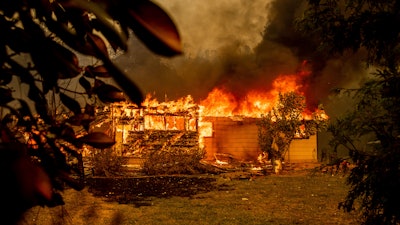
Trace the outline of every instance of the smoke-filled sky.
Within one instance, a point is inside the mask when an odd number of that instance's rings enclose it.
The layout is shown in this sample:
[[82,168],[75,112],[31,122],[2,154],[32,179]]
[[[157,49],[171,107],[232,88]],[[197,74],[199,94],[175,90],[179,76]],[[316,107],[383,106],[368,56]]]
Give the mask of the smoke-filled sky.
[[315,52],[316,43],[299,35],[295,30],[293,23],[294,18],[301,15],[304,5],[304,0],[204,0],[200,1],[184,0],[157,0],[156,2],[169,13],[179,29],[184,48],[184,55],[168,59],[155,55],[147,50],[139,41],[134,38],[130,41],[129,52],[115,59],[117,63],[142,89],[144,93],[152,93],[160,99],[166,96],[171,100],[191,94],[196,101],[206,98],[208,92],[217,86],[223,86],[234,93],[239,98],[251,89],[269,89],[272,80],[281,74],[294,74],[300,69],[303,61],[307,60],[307,66],[313,73],[302,83],[309,88],[305,91],[309,106],[315,106],[319,103],[326,104],[330,89],[337,87],[347,87],[357,85],[366,73],[364,67],[360,62],[360,55],[350,55],[333,58],[328,58]]

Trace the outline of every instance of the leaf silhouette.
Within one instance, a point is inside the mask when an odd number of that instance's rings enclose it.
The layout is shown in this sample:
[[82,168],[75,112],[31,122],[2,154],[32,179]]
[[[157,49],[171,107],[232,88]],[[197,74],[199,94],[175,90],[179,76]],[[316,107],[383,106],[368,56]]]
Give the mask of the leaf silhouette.
[[[109,26],[104,24],[101,20],[97,19],[92,19],[91,22],[92,27],[96,30],[100,32],[105,36],[109,43],[112,47],[115,52],[119,49],[126,51],[128,47],[127,46],[127,35],[123,32],[117,32],[113,29],[109,29],[111,28]],[[114,26],[117,26],[117,23],[115,23]]]
[[161,8],[153,2],[146,0],[138,0],[134,1],[128,1],[127,6],[128,13],[124,14],[126,18],[124,20],[142,42],[151,50],[155,53],[166,56],[174,56],[182,53],[182,48],[180,36],[176,26],[168,14]]
[[10,89],[2,88],[0,86],[0,105],[4,105],[14,100],[14,98],[12,96],[12,91]]
[[[30,119],[34,118],[33,117],[33,116],[30,110],[28,103],[26,101],[19,99],[18,100],[18,101],[21,106],[18,110],[19,114],[21,118],[26,117]],[[17,121],[20,123],[22,120]]]
[[105,103],[109,103],[125,101],[126,99],[123,92],[121,90],[114,86],[108,84],[104,84],[98,87],[94,90],[97,95],[101,101]]
[[52,42],[54,46],[51,46],[51,53],[48,57],[50,58],[49,63],[53,63],[54,66],[56,71],[58,70],[58,78],[63,79],[71,78],[75,77],[79,75],[82,69],[79,65],[79,61],[78,58],[73,52],[66,48],[56,43]]
[[74,140],[76,136],[75,133],[74,129],[72,127],[68,126],[64,126],[62,130],[61,131],[60,137],[66,140]]
[[[2,177],[11,178],[12,184],[4,179],[6,185],[2,185],[1,194],[15,193],[10,197],[10,203],[4,205],[17,207],[6,211],[4,221],[16,210],[21,214],[33,204],[52,207],[64,203],[59,193],[66,185],[78,189],[83,189],[82,182],[76,180],[72,172],[83,172],[83,162],[80,153],[73,154],[75,149],[67,147],[74,145],[78,150],[84,143],[101,149],[113,146],[116,142],[104,133],[91,133],[79,139],[76,136],[72,125],[82,126],[88,131],[91,123],[94,119],[94,107],[87,105],[83,114],[79,102],[65,92],[61,93],[60,79],[79,78],[79,85],[83,87],[88,95],[95,93],[101,101],[108,102],[125,101],[127,96],[138,106],[143,100],[143,96],[136,83],[129,79],[109,58],[109,45],[116,51],[121,50],[126,51],[129,33],[132,29],[142,42],[155,53],[166,56],[181,54],[182,49],[179,34],[174,24],[167,14],[155,4],[149,1],[133,0],[102,0],[18,1],[0,1],[0,28],[2,35],[0,50],[0,60],[2,64],[0,71],[0,104],[8,108],[13,119],[18,118],[16,126],[28,132],[33,145],[24,145],[32,147],[24,159],[16,158],[12,161],[0,156],[0,167],[10,164],[11,171],[0,170]],[[6,85],[11,85],[13,76],[18,77],[20,82],[28,84],[29,88],[24,93],[33,102],[34,108],[22,99],[16,99],[20,104],[14,108],[10,103],[14,99]],[[56,121],[57,116],[50,109],[50,100],[46,98],[49,93],[57,95],[64,106],[73,112],[74,116],[65,121]],[[83,72],[76,52],[95,57],[95,61],[100,61],[104,64],[100,66],[87,66]],[[67,154],[69,162],[70,156],[80,159],[82,163],[82,171],[77,171],[75,165],[67,163]],[[106,85],[97,77],[113,77],[118,86]],[[62,146],[60,139],[65,139],[69,146]],[[20,137],[10,135],[10,141]],[[0,152],[5,152],[0,142]],[[39,117],[31,115],[38,113]],[[21,58],[19,53],[24,53]]]
[[0,69],[1,76],[0,79],[0,85],[5,85],[9,84],[12,80],[12,71],[9,69]]
[[87,122],[88,124],[93,121],[94,121],[95,117],[85,112],[86,113],[82,113],[76,114],[67,119],[67,122],[72,125],[77,126],[85,125]]
[[91,146],[96,148],[103,149],[107,148],[112,147],[115,143],[114,139],[113,139],[104,133],[102,132],[92,132],[78,139],[83,143]]
[[65,1],[61,3],[64,7],[69,8],[81,9],[82,10],[93,13],[96,17],[96,19],[92,19],[91,24],[95,29],[101,32],[107,39],[107,40],[111,42],[120,48],[125,51],[127,50],[127,41],[128,37],[123,30],[119,28],[114,19],[109,15],[105,9],[98,4],[89,1],[73,0],[68,0],[70,1]]
[[[97,49],[97,51],[98,55],[103,62],[105,66],[119,86],[121,87],[128,96],[130,100],[131,101],[136,104],[139,105],[143,102],[143,95],[141,91],[134,82],[133,82],[128,78],[126,76],[123,72],[119,71],[121,70],[113,64],[107,55],[103,54],[102,54],[100,49]],[[95,88],[102,86],[103,82],[99,80],[95,80]]]
[[85,106],[84,113],[87,114],[91,116],[95,116],[95,107],[94,105],[86,104]]
[[101,39],[98,35],[90,33],[87,33],[86,35],[86,39],[87,41],[86,45],[90,46],[91,51],[93,51],[94,56],[98,56],[98,51],[100,50],[101,53],[107,56],[108,56],[108,52],[107,47],[102,38]]
[[29,33],[25,32],[22,28],[16,27],[13,25],[12,29],[4,29],[5,31],[10,30],[3,36],[4,38],[5,44],[7,45],[16,52],[18,53],[23,52],[29,52],[31,49],[30,42],[31,36],[30,38]]
[[97,79],[95,79],[94,84],[93,90],[94,90],[99,87],[106,84],[105,83],[105,82],[101,80]]
[[[7,204],[7,207],[11,207],[15,210],[22,210],[38,204],[42,202],[51,200],[53,194],[52,185],[50,178],[43,168],[32,162],[31,158],[28,156],[26,147],[24,145],[16,143],[0,143],[0,154],[1,152],[0,163],[1,167],[0,174],[3,180],[6,185],[2,185],[1,190],[3,194],[2,200],[3,204]],[[13,211],[11,215],[15,215]]]
[[82,76],[82,77],[79,78],[79,83],[85,90],[89,97],[91,97],[92,91],[92,87],[90,82]]
[[109,73],[107,69],[104,65],[101,65],[97,66],[88,66],[85,68],[86,76],[91,77],[100,77],[105,78],[112,77],[110,73]]
[[70,110],[73,112],[74,112],[75,115],[81,113],[81,107],[79,103],[75,100],[72,98],[68,96],[63,93],[60,92],[59,94],[61,102]]

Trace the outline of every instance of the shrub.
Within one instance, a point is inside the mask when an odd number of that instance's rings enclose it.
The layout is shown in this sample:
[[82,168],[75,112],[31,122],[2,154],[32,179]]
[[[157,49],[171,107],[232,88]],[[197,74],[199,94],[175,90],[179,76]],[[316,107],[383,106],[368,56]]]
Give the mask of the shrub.
[[123,175],[126,171],[125,167],[122,166],[127,163],[127,159],[125,157],[119,156],[110,148],[109,148],[97,152],[90,157],[90,161],[92,165],[92,169],[94,177],[95,176],[114,176]]
[[171,147],[152,152],[144,163],[143,170],[147,175],[168,174],[195,174],[203,172],[204,170],[200,160],[204,158],[206,152],[202,149],[197,147],[187,148],[176,148]]

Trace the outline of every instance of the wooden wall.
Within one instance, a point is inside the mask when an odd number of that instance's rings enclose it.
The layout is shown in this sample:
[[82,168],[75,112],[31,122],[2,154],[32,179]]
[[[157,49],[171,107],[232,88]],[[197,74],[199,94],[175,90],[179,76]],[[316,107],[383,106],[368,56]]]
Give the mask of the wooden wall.
[[317,135],[312,135],[314,136],[311,136],[307,139],[294,139],[291,144],[289,150],[289,151],[286,155],[285,160],[291,162],[316,162],[318,161],[317,156]]
[[215,154],[220,153],[231,154],[235,159],[239,159],[245,161],[251,161],[258,158],[257,157],[261,152],[261,151],[258,145],[257,128],[256,123],[256,119],[251,118],[247,118],[235,120],[228,117],[209,117],[202,120],[211,122],[213,127],[213,132],[211,137],[205,137],[204,140],[205,151],[207,152],[207,159],[213,160]]
[[[208,160],[215,160],[215,155],[220,153],[232,155],[234,159],[241,161],[256,161],[258,156],[261,152],[258,143],[258,129],[256,123],[258,119],[256,118],[241,118],[219,117],[207,117],[202,120],[206,122],[211,122],[213,131],[211,137],[204,137],[204,144]],[[313,136],[308,139],[294,139],[289,150],[289,154],[286,155],[286,161],[295,162],[317,162],[317,141],[316,136]]]

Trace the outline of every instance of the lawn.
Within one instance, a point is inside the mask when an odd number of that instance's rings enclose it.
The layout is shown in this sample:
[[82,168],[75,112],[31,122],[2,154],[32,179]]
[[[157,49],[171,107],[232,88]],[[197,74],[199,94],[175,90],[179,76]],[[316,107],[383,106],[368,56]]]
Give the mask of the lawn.
[[[64,195],[66,203],[63,207],[48,208],[36,207],[28,212],[21,224],[71,224],[100,225],[107,224],[114,225],[143,224],[147,225],[156,224],[181,224],[187,225],[194,224],[198,225],[205,224],[303,224],[358,224],[354,216],[338,210],[338,203],[343,200],[348,188],[345,184],[345,178],[339,175],[333,176],[326,174],[312,174],[308,171],[289,172],[281,175],[272,175],[244,177],[234,173],[225,173],[218,175],[203,175],[214,181],[203,185],[198,192],[187,192],[188,187],[185,183],[186,196],[171,192],[165,192],[152,196],[136,192],[135,196],[126,196],[134,193],[126,191],[125,196],[111,197],[116,194],[111,189],[108,193],[94,195],[93,190],[87,188],[80,192],[72,190],[66,190]],[[197,189],[196,184],[188,189]],[[156,183],[158,187],[163,184]],[[180,188],[174,186],[176,191]]]

